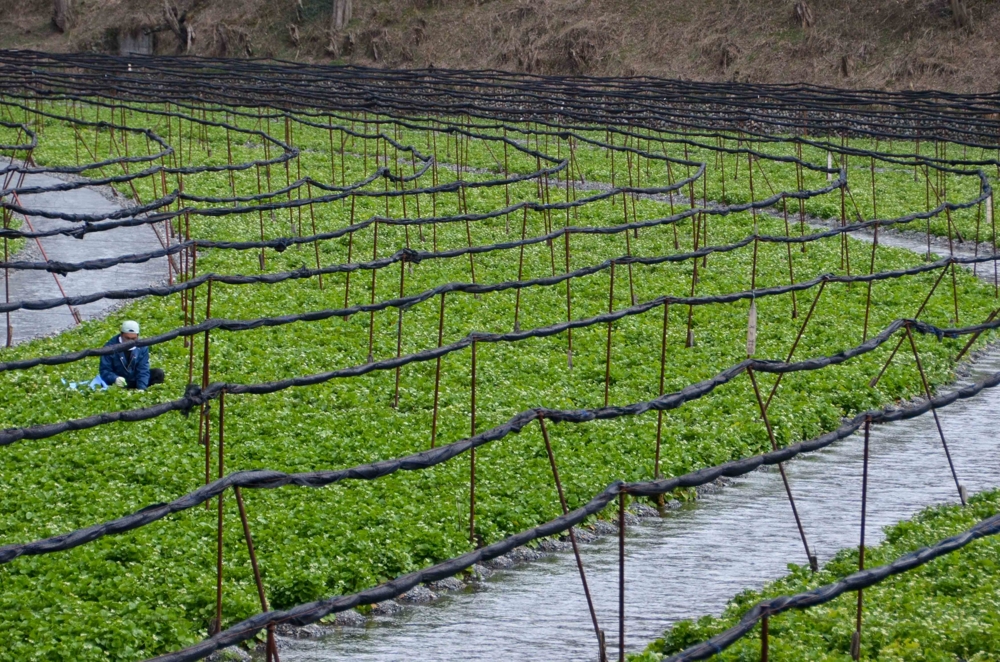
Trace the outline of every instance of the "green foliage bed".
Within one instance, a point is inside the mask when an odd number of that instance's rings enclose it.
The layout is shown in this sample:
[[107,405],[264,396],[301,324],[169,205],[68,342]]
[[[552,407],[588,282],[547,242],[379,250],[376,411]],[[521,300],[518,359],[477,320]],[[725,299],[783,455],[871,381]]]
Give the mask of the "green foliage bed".
[[[110,537],[61,554],[22,558],[0,567],[0,627],[10,660],[131,660],[183,646],[203,637],[214,612],[215,510],[196,508],[123,536]],[[258,490],[245,494],[268,596],[276,608],[359,589],[468,550],[468,460],[465,457],[428,471],[400,474],[370,482],[348,482],[323,489]],[[0,452],[0,544],[34,540],[126,514],[198,488],[204,481],[204,448],[197,443],[198,416],[169,415],[143,423],[107,425],[42,441],[21,441]],[[226,472],[260,468],[294,471],[340,468],[424,450],[429,445],[434,384],[434,362],[404,367],[398,408],[392,408],[394,373],[381,372],[265,396],[226,399]],[[603,405],[606,325],[573,332],[573,370],[568,369],[565,335],[513,344],[480,344],[478,358],[477,428],[480,432],[534,406],[579,408]],[[211,381],[262,382],[366,362],[370,322],[368,315],[211,336]],[[866,386],[890,350],[883,349],[828,370],[786,376],[769,412],[780,444],[805,439],[837,426],[842,417],[918,393],[919,382],[912,358],[901,354],[875,390]],[[21,427],[178,398],[188,382],[188,351],[180,339],[151,349],[154,365],[166,369],[165,384],[145,392],[70,392],[61,381],[90,379],[97,361],[0,374],[1,425]],[[476,536],[494,541],[559,514],[556,494],[539,431],[533,428],[478,451]],[[663,474],[675,474],[769,449],[749,383],[745,378],[664,416]],[[552,427],[552,437],[571,508],[616,479],[650,479],[657,417]],[[668,392],[708,377],[745,357],[748,303],[695,307],[693,348],[685,348],[687,307],[673,306],[669,317],[665,388]],[[613,326],[610,401],[616,405],[657,397],[662,309],[624,319]],[[343,306],[345,276],[274,285],[213,287],[212,317],[252,318]],[[183,325],[179,297],[137,301],[107,321],[89,322],[58,336],[3,351],[4,360],[101,346],[125,317],[141,320],[145,336]],[[830,354],[861,342],[866,287],[828,286],[796,354],[798,358]],[[233,499],[226,500],[224,624],[230,624],[260,610]],[[516,294],[447,295],[445,343],[471,331],[510,331]],[[758,299],[758,357],[784,359],[815,293]],[[442,361],[438,443],[448,443],[470,434],[470,352],[452,354]],[[630,306],[630,287],[639,301],[691,292],[691,263],[617,270],[614,308]],[[996,305],[992,288],[961,269],[957,272],[960,320],[954,320],[951,286],[940,286],[921,317],[940,326],[981,322]],[[937,274],[874,285],[869,337],[897,317],[913,316]],[[698,295],[748,289],[752,255],[749,249],[711,256],[699,271]],[[470,224],[443,224],[435,233],[439,249],[493,243],[520,233],[520,215]],[[923,209],[924,186],[904,167],[879,174],[879,217]],[[521,293],[521,328],[545,326],[565,320],[565,287],[534,288]],[[326,130],[295,126],[294,143],[304,149],[289,178],[307,175],[330,181]],[[405,293],[413,293],[447,281],[469,282],[469,258],[425,261],[405,273]],[[404,311],[402,353],[433,346],[437,342],[438,299]],[[258,214],[192,219],[192,236],[246,241],[260,235]],[[689,220],[678,224],[679,249],[671,226],[643,230],[630,240],[633,255],[658,255],[691,250],[692,228]],[[792,252],[797,282],[826,272],[843,272],[837,238]],[[64,122],[41,121],[38,164],[73,164],[77,141]],[[572,268],[626,254],[625,236],[575,235],[572,240]],[[573,281],[573,317],[587,317],[608,310],[609,272]],[[947,382],[961,342],[917,338],[924,365],[935,385]],[[184,122],[184,163],[226,163],[226,132],[206,131],[207,144]],[[198,273],[257,273],[256,252],[210,251],[198,255]],[[760,244],[757,287],[788,283],[788,254],[784,245]],[[517,279],[517,251],[495,252],[475,257],[477,283]],[[709,244],[732,242],[753,231],[749,212],[709,217]],[[571,213],[572,225],[614,225],[622,222],[622,198],[591,204]],[[495,178],[498,146],[473,139],[464,179]],[[433,245],[429,227],[422,243],[416,229],[382,226],[378,255],[388,255],[409,243],[426,251]],[[374,315],[375,358],[395,356],[397,312],[393,309]],[[597,149],[578,146],[577,161],[587,181],[610,182],[610,159]],[[545,243],[525,249],[524,279],[564,269]],[[293,269],[316,262],[312,247],[267,253],[267,271]],[[350,221],[350,202],[315,206],[317,232],[341,228]],[[361,140],[346,140],[346,182],[374,169],[373,146],[366,160]],[[200,195],[230,195],[224,172],[185,179],[185,192]],[[484,212],[505,206],[505,187],[467,190],[467,209]],[[923,256],[883,246],[878,251],[875,270],[888,270],[922,263]],[[458,213],[457,195],[419,196],[421,215]],[[439,133],[440,182],[454,179],[455,138]],[[708,158],[707,198],[721,199],[721,162],[691,147],[689,159]],[[262,158],[264,146],[251,135],[233,139],[233,161]],[[301,221],[284,211],[264,219],[268,238],[286,236]],[[795,167],[761,161],[772,186],[795,188]],[[948,199],[965,200],[978,194],[978,178],[951,176]],[[399,268],[378,273],[376,300],[399,295]],[[840,214],[839,193],[808,201],[807,211],[825,218]],[[750,199],[745,161],[736,178],[726,181],[726,201]],[[635,217],[654,218],[670,215],[668,200],[635,201]],[[319,246],[322,264],[347,261],[348,238]],[[371,296],[370,272],[351,277],[350,303],[368,302]],[[374,244],[371,229],[354,236],[353,260],[370,259]],[[385,200],[358,197],[355,219],[386,212]],[[871,243],[848,240],[855,271],[867,268]],[[167,133],[166,119],[133,111],[128,121]],[[429,153],[430,133],[402,130],[397,138]],[[253,169],[234,175],[239,194],[257,193]],[[644,181],[667,181],[663,165],[635,165]],[[762,233],[785,234],[781,217],[758,215]],[[511,200],[535,199],[534,181],[509,187]],[[511,151],[510,170],[530,173],[536,161]],[[954,221],[964,232],[974,227],[977,211],[955,212]],[[527,214],[527,236],[543,232],[542,216]],[[143,202],[154,198],[151,178],[135,183]],[[100,152],[112,146],[104,133],[87,135]],[[273,167],[271,188],[285,185],[285,168]],[[807,171],[807,188],[825,185],[825,176]],[[806,158],[825,165],[825,151],[807,148]],[[790,155],[792,147],[776,143],[758,149]],[[860,210],[868,209],[863,186],[853,189]],[[197,320],[204,318],[204,291],[197,293]],[[389,215],[402,215],[400,198],[389,201]],[[552,199],[561,199],[566,184],[551,187]],[[302,209],[305,234],[311,233],[308,207]],[[195,365],[201,364],[201,337],[196,338]],[[669,147],[671,156],[683,156],[683,145]],[[408,215],[415,216],[416,198],[410,194]],[[734,178],[735,156],[724,165]]]

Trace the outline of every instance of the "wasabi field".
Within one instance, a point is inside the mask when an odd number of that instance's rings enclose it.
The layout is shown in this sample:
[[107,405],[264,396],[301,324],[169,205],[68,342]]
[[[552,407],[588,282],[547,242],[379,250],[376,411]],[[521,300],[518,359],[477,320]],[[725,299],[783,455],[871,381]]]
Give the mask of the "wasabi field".
[[[863,434],[879,426],[927,415],[935,420],[1000,384],[998,372],[951,390],[959,367],[995,342],[1000,307],[994,187],[1000,175],[1000,126],[996,96],[854,92],[810,86],[690,83],[648,78],[565,78],[444,70],[387,71],[263,61],[56,55],[0,50],[0,204],[3,210],[6,346],[0,353],[0,628],[10,660],[196,660],[236,649],[266,660],[287,657],[278,640],[309,623],[332,628],[351,609],[367,620],[380,605],[452,576],[471,584],[478,566],[555,541],[580,564],[574,583],[590,634],[568,658],[661,660],[1000,660],[997,491],[969,492],[948,449],[963,440],[941,429],[934,456],[953,500],[890,528],[864,561],[864,537],[820,565],[784,465]],[[654,642],[625,638],[624,610],[658,611],[655,602],[631,603],[623,580],[608,618],[598,618],[576,534],[610,522],[626,556],[626,513],[695,502],[700,487],[765,468],[779,471],[801,548],[787,576],[736,596],[723,613],[680,621]],[[108,340],[126,318],[142,323],[139,340],[166,381],[146,390],[87,388]],[[65,259],[42,252],[55,238],[120,242],[120,252]],[[58,206],[60,194],[103,190],[114,211]],[[56,294],[29,297],[16,286],[27,277],[61,286]],[[95,273],[116,275],[112,284],[88,291],[72,279]],[[30,315],[41,315],[37,337],[13,340]],[[143,232],[150,248],[126,248],[125,232]],[[149,277],[126,270],[156,264]],[[878,624],[865,630],[859,610]]]

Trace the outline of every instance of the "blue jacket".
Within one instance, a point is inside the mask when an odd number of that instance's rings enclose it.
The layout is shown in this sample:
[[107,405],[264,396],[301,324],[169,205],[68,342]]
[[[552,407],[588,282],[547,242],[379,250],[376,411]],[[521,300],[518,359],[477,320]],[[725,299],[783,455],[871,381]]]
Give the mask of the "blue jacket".
[[[149,347],[134,347],[127,351],[119,351],[101,357],[99,373],[104,382],[112,386],[118,377],[125,377],[128,387],[144,390],[148,387],[150,374],[149,363]],[[120,344],[120,335],[116,335],[106,343],[105,347]]]

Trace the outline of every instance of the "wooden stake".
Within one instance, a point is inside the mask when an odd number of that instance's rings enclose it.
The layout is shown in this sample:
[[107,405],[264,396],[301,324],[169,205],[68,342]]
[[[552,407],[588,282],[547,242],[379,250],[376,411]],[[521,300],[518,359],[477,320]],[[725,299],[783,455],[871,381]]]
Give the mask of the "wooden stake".
[[625,505],[626,493],[619,490],[618,499],[619,511],[618,516],[619,570],[619,662],[625,662]]
[[[607,325],[606,358],[605,384],[604,393],[604,406],[607,407],[609,403],[610,369],[611,362],[612,332],[613,322],[609,321]],[[614,280],[615,282],[615,263],[613,260],[611,264],[610,275],[608,309],[609,313],[613,312]]]
[[[665,367],[667,330],[669,322],[669,300],[664,305],[663,321],[661,337],[661,352],[660,361],[661,365],[659,383],[658,396],[664,395],[665,379]],[[660,478],[660,461],[663,418],[664,413],[663,410],[657,410],[657,427],[654,466],[654,479]],[[659,495],[658,499],[662,508],[663,495]]]
[[[432,420],[431,443],[431,448],[435,448],[439,406],[439,399],[442,356],[437,356],[436,361],[435,382]],[[439,348],[442,346],[443,338],[444,314],[445,304],[445,293],[442,292],[440,296],[440,303],[439,322],[437,346]]]
[[[862,488],[862,501],[859,550],[859,571],[863,571],[865,566],[865,535],[869,454],[869,442],[871,418],[867,417],[865,421]],[[860,642],[862,622],[863,596],[863,589],[859,589],[857,597],[856,618],[856,628],[852,637],[851,650],[852,658],[857,661],[860,657]]]
[[[369,337],[367,363],[372,363],[373,359],[374,311],[374,309],[370,311],[369,324]],[[370,303],[374,306],[376,295],[376,278],[378,269],[372,268]],[[379,223],[377,217],[374,224],[373,253],[373,261],[377,259],[378,237]]]
[[[522,288],[518,287],[515,293],[515,316],[513,330],[515,333],[520,331],[519,318],[521,294]],[[519,282],[523,280],[524,256],[525,245],[522,243],[519,248],[519,257],[518,274],[517,279]],[[521,239],[523,243],[526,237],[527,207],[523,207],[523,213]]]
[[[811,553],[790,487],[782,462],[778,464],[779,469],[792,511],[810,567],[813,572],[818,572],[818,561],[816,556]],[[776,439],[767,414],[767,410],[762,399],[753,369],[748,367],[747,372],[752,384],[754,393],[756,397],[772,449],[777,451]]]
[[[396,358],[399,359],[401,355],[401,342],[403,319],[403,309],[401,305],[398,309],[397,326],[397,351]],[[398,408],[399,402],[399,393],[401,370],[401,366],[397,366],[395,370],[395,387],[393,403],[393,408]],[[400,274],[399,297],[401,300],[404,296],[405,273],[406,260],[402,259],[400,262]]]
[[[599,662],[607,662],[604,634],[600,628],[592,597],[589,588],[573,527],[569,527],[568,533],[580,576],[581,581],[599,648]],[[542,412],[538,412],[538,418],[549,461],[563,514],[565,515],[569,512],[567,503],[558,472],[556,461]]]
[[[475,524],[475,494],[476,472],[476,450],[474,446],[470,451],[470,502],[469,535],[470,544],[476,547]],[[477,359],[477,341],[473,339],[471,351],[471,403],[470,414],[471,432],[470,437],[474,437],[476,433],[476,413]]]
[[[217,521],[217,567],[215,635],[222,631],[222,603],[223,581],[223,534],[224,512],[224,492],[220,492],[218,496]],[[224,476],[224,424],[225,402],[225,390],[220,392],[219,407],[218,454],[218,477],[221,481]]]

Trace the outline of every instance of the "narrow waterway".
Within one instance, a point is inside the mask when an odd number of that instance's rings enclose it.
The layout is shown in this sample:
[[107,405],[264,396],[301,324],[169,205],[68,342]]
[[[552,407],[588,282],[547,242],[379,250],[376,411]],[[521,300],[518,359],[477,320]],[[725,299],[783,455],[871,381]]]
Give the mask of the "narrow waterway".
[[[788,563],[806,564],[806,559],[778,471],[774,470],[743,476],[731,486],[659,518],[645,519],[627,530],[626,546],[626,640],[628,651],[639,651],[677,620],[721,611],[731,596],[786,574]],[[411,607],[398,616],[373,619],[366,627],[343,627],[318,640],[283,640],[282,660],[289,662],[424,660],[465,662],[503,660],[596,660],[595,639],[572,553],[560,552],[526,565],[499,573],[475,590],[445,595],[433,604]],[[882,539],[881,528],[909,517],[929,504],[958,503],[958,497],[931,414],[871,429],[867,539],[873,544]],[[858,545],[863,437],[859,434],[785,465],[809,542],[822,564],[841,548]],[[996,439],[997,413],[1000,409],[1000,389],[991,389],[939,412],[959,478],[970,494],[1000,485],[1000,446]],[[617,650],[618,558],[617,540],[612,537],[582,545],[582,554],[601,625],[607,633],[609,652]],[[1000,370],[1000,348],[994,348],[977,359],[959,386]],[[883,237],[879,242],[921,250],[917,237]]]
[[[61,275],[33,270],[10,270],[6,296],[10,302],[43,300],[79,296],[105,290],[137,288],[165,281],[168,274],[167,259],[162,257],[135,264],[121,264],[101,270],[83,270]],[[120,227],[107,231],[88,234],[81,238],[62,235],[26,240],[24,248],[12,261],[55,261],[71,263],[153,251],[162,247],[152,225]],[[20,188],[37,187],[43,191],[18,195],[18,202],[28,209],[59,213],[107,215],[120,211],[128,202],[125,198],[112,196],[111,187],[85,187],[66,191],[52,190],[68,181],[50,174],[32,173],[25,176]],[[128,302],[104,299],[80,306],[15,311],[9,314],[12,345],[35,338],[54,335],[71,328],[82,321],[104,317]],[[80,224],[34,215],[27,218],[21,228],[26,231],[43,232]],[[10,159],[0,158],[0,169],[10,164]],[[117,325],[109,324],[108,336],[117,331]],[[6,334],[1,334],[0,343],[6,342]],[[6,327],[6,316],[1,316],[2,325]],[[20,178],[14,176],[11,186]],[[88,378],[84,372],[78,379]],[[0,175],[0,184],[6,178]]]

